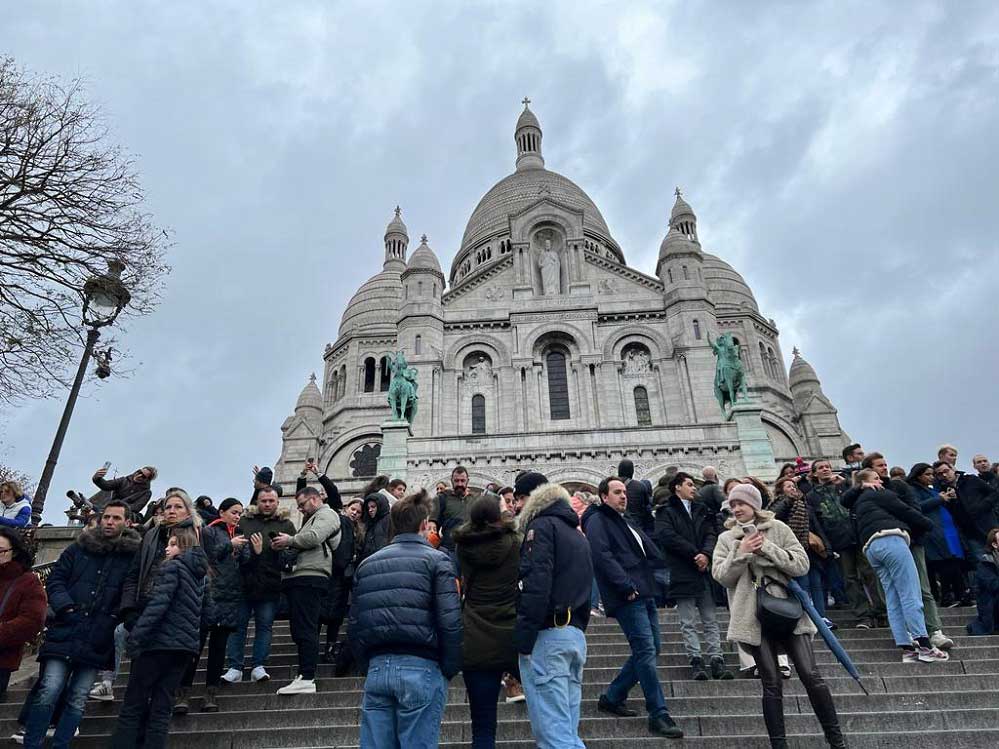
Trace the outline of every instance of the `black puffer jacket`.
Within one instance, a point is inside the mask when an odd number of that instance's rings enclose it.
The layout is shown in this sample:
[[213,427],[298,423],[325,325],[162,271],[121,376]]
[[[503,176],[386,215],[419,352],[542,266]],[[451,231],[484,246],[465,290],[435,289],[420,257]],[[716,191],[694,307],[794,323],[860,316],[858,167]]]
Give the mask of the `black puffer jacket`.
[[995,488],[977,476],[963,473],[956,480],[957,501],[952,503],[950,509],[959,528],[969,538],[981,542],[985,542],[988,531],[999,524],[999,489]]
[[653,502],[653,490],[647,481],[632,479],[626,480],[627,506],[625,517],[632,526],[640,529],[650,536],[654,531]]
[[[668,597],[674,599],[698,597],[705,591],[710,579],[710,563],[717,538],[713,511],[699,499],[691,502],[691,510],[689,514],[678,497],[674,495],[657,508],[654,540],[663,554],[670,572],[669,578]],[[698,569],[693,557],[703,553],[709,561],[709,567],[702,572]]]
[[210,569],[207,579],[206,594],[202,616],[203,625],[207,627],[216,626],[235,630],[239,623],[239,614],[243,598],[239,559],[248,547],[244,546],[240,551],[234,550],[225,521],[218,520],[202,530],[202,545],[208,558]]
[[63,551],[48,577],[46,587],[50,607],[55,616],[49,618],[44,642],[39,652],[39,658],[63,658],[82,666],[105,668],[114,661],[113,632],[119,621],[118,612],[124,583],[134,557],[140,546],[140,537],[136,531],[126,528],[118,538],[106,539],[99,528],[82,531],[77,540]]
[[[364,511],[362,517],[365,527],[365,533],[362,546],[357,559],[359,564],[377,551],[383,548],[389,543],[390,511],[388,500],[385,495],[379,492],[369,495],[365,498]],[[373,503],[376,507],[376,515],[372,518],[369,513],[369,508]]]
[[[165,549],[171,528],[157,523],[143,535],[140,549],[134,556],[124,583],[121,600],[121,615],[129,628],[146,604],[152,585],[152,577],[165,556]],[[179,528],[194,528],[194,519],[188,518],[173,526]]]
[[434,549],[418,533],[398,534],[390,544],[358,565],[348,626],[348,638],[356,658],[365,668],[372,657],[382,654],[412,655],[437,661],[444,676],[449,679],[461,671],[462,631],[460,605],[454,567],[446,554]]
[[[923,515],[920,505],[911,487],[906,481],[899,479],[882,479],[884,490],[893,492],[897,498],[918,514]],[[859,497],[864,490],[859,486],[853,486],[842,495],[841,502],[847,509],[854,510]],[[923,546],[923,537],[927,531],[924,526],[910,528],[910,539],[911,545]],[[861,548],[866,543],[866,539],[860,541]],[[858,520],[858,536],[862,535],[859,528]],[[932,528],[932,522],[928,527]]]
[[174,559],[164,560],[157,571],[149,599],[131,632],[127,644],[129,655],[133,658],[144,652],[167,650],[188,652],[194,654],[200,650],[200,634],[205,578],[208,568],[208,561],[202,547],[194,547],[184,551]]
[[532,492],[518,519],[518,528],[525,538],[520,551],[519,582],[520,589],[517,606],[517,618],[514,634],[514,645],[519,653],[531,654],[539,631],[553,626],[553,617],[558,613],[558,624],[563,624],[571,611],[570,624],[585,632],[589,620],[593,575],[593,567],[587,540],[579,531],[579,518],[569,503],[569,493],[558,484],[544,484]]
[[634,528],[641,538],[641,546],[622,515],[606,504],[598,504],[595,511],[588,516],[584,529],[591,551],[593,569],[604,607],[609,616],[614,616],[618,609],[628,603],[627,598],[636,591],[639,599],[656,597],[656,586],[653,569],[666,567],[665,561],[656,543],[640,529]]
[[[248,541],[239,557],[243,596],[248,601],[257,601],[278,600],[281,592],[281,568],[279,554],[270,547],[270,538],[279,533],[295,535],[295,528],[289,518],[289,510],[279,507],[274,514],[268,515],[261,514],[257,506],[249,506],[237,525],[237,534],[244,536]],[[252,535],[259,533],[262,538],[262,552],[258,555],[253,551],[249,542]]]
[[911,536],[915,534],[924,535],[933,529],[933,524],[920,511],[913,508],[893,491],[884,489],[864,489],[859,492],[847,492],[844,496],[844,505],[853,511],[856,518],[860,547],[864,548],[874,535],[883,531],[897,529],[907,532]]

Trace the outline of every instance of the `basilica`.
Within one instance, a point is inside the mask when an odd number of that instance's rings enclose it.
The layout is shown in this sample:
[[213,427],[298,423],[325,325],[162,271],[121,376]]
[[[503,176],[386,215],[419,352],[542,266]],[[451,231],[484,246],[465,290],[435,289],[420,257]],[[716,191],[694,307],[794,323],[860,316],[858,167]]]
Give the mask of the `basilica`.
[[[724,476],[775,474],[779,464],[797,457],[837,459],[848,440],[813,368],[795,350],[790,372],[785,371],[776,322],[760,313],[754,294],[741,275],[721,258],[703,249],[695,212],[678,189],[655,269],[631,268],[599,209],[575,182],[545,167],[542,127],[526,99],[514,131],[515,169],[489,189],[472,212],[447,276],[425,235],[414,250],[399,207],[385,229],[383,267],[357,290],[346,306],[335,342],[325,346],[322,383],[311,377],[282,427],[282,451],[275,468],[276,481],[292,486],[306,458],[314,458],[344,492],[357,491],[377,472],[389,410],[387,398],[392,357],[401,350],[415,374],[419,402],[406,447],[404,476],[410,485],[431,488],[458,463],[468,467],[471,486],[512,484],[517,472],[531,467],[570,487],[592,488],[625,457],[635,461],[636,477],[656,479],[672,466],[693,472],[710,463]],[[738,419],[722,410],[714,395],[715,358],[710,341],[727,332],[734,338],[747,377],[748,397]]]

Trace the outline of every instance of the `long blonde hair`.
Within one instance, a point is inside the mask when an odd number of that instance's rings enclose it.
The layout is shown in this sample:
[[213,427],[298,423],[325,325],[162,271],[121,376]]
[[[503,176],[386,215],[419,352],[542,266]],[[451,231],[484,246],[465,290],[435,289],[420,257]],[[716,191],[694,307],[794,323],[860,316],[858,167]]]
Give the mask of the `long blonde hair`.
[[186,491],[178,487],[171,487],[166,493],[162,501],[164,509],[168,500],[175,497],[181,499],[187,510],[195,528],[200,528],[203,522],[200,514],[196,512],[194,504]]

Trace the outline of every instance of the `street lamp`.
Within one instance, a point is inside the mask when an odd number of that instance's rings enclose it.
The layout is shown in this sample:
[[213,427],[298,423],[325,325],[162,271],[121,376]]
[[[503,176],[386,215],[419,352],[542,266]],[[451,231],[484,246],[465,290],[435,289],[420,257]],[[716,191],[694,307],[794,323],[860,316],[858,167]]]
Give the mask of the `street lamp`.
[[107,273],[92,277],[85,282],[83,289],[83,301],[82,320],[88,331],[83,355],[32,503],[32,522],[35,526],[40,523],[47,493],[84,377],[87,365],[91,358],[100,335],[100,328],[111,325],[132,297],[120,278],[125,265],[117,260],[109,260]]

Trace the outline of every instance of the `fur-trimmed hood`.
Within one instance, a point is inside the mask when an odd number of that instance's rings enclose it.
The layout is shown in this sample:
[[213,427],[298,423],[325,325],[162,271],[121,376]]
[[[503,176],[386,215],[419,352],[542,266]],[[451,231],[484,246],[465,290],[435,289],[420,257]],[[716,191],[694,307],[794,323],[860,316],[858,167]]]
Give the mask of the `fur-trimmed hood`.
[[567,490],[559,484],[549,483],[538,487],[530,494],[526,503],[517,520],[517,528],[521,533],[525,532],[528,525],[540,514],[560,502],[564,505],[567,512],[576,523],[569,523],[578,526],[578,518],[570,503],[570,496]]
[[[286,520],[290,518],[290,510],[286,507],[279,506],[273,516],[265,516],[269,518],[273,517],[279,520]],[[246,517],[259,517],[263,518],[264,516],[260,515],[258,505],[251,505],[245,508],[243,516]]]
[[99,527],[82,531],[77,538],[77,542],[86,552],[101,555],[114,553],[125,554],[134,554],[139,550],[142,539],[138,532],[130,528],[125,528],[120,536],[111,539],[105,538]]

